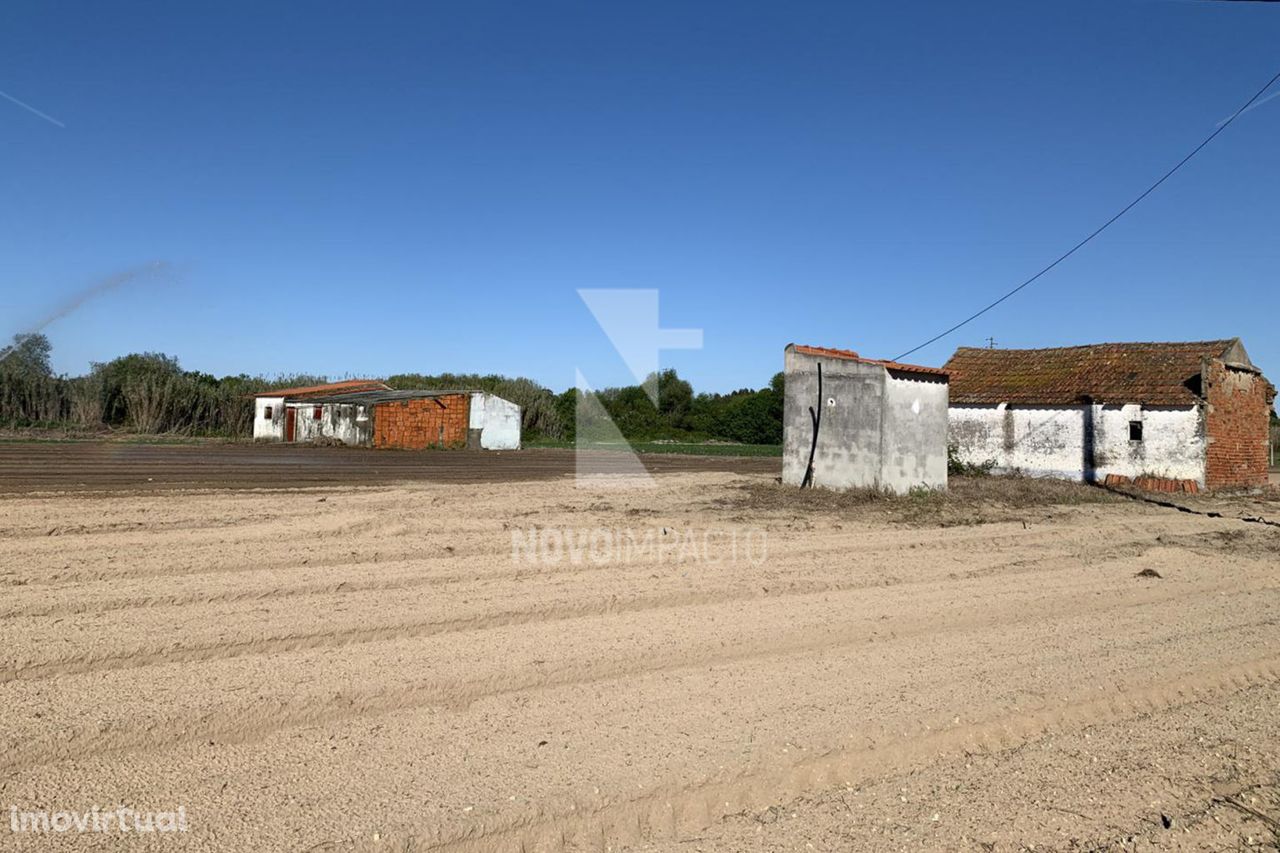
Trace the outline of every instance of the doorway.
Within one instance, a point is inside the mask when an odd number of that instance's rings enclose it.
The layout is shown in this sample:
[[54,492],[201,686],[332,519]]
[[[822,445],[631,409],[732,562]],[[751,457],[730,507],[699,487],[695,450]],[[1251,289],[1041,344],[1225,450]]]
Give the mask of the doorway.
[[296,408],[290,407],[286,407],[285,424],[285,433],[284,440],[287,442],[295,442],[296,415]]

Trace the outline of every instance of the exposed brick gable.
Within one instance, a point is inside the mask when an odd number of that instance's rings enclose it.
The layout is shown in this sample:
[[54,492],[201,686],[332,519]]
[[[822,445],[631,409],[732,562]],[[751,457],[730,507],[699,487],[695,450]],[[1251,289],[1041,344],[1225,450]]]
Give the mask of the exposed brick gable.
[[1232,367],[1218,360],[1207,360],[1202,381],[1207,400],[1206,417],[1207,450],[1206,455],[1206,484],[1209,489],[1266,487],[1267,483],[1269,416],[1275,389],[1256,371]]

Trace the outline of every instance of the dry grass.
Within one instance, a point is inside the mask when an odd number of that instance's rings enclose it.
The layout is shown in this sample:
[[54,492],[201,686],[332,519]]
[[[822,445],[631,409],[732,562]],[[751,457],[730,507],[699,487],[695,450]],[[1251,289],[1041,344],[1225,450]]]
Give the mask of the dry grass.
[[951,476],[947,491],[918,489],[905,496],[868,488],[840,492],[818,489],[800,489],[777,482],[745,482],[736,494],[712,502],[721,508],[783,513],[789,515],[822,514],[923,526],[952,526],[1026,520],[1037,512],[1057,507],[1097,503],[1123,503],[1124,499],[1101,488],[1061,480],[1015,476]]

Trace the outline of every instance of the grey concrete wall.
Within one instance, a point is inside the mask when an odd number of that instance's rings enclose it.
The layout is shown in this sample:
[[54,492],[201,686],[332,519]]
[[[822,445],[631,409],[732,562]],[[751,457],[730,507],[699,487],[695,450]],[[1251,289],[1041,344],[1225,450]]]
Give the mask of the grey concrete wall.
[[892,371],[886,371],[883,417],[880,485],[901,494],[917,487],[946,488],[947,482],[948,383],[940,377],[935,379]]
[[783,482],[799,486],[805,475],[813,433],[809,409],[818,405],[817,365],[821,361],[823,377],[822,417],[814,459],[814,485],[834,489],[878,486],[880,474],[881,403],[884,390],[884,369],[877,366],[837,358],[808,356],[789,349],[785,354],[784,447]]
[[880,365],[835,357],[804,354],[788,347],[785,353],[786,388],[784,406],[783,483],[798,486],[802,483],[808,462],[813,433],[809,408],[818,406],[818,363],[822,363],[822,416],[814,458],[814,486],[839,490],[851,488],[886,488],[902,494],[915,487],[946,488],[947,462],[946,454],[948,385],[940,376],[936,380],[912,374],[891,373]]

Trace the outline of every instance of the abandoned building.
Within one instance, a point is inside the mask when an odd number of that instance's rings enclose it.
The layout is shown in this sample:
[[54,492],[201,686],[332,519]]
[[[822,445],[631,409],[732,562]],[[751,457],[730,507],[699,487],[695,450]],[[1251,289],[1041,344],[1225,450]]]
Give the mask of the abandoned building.
[[783,482],[790,485],[823,487],[838,490],[862,487],[905,493],[916,487],[945,488],[947,483],[947,442],[948,378],[945,370],[859,357],[854,351],[789,344],[785,349],[785,385]]
[[959,461],[976,465],[994,465],[995,470],[1097,482],[1139,480],[1165,491],[1259,487],[1267,485],[1269,411],[1276,391],[1254,366],[1238,338],[1218,341],[1161,343],[1119,343],[1030,350],[959,348],[945,366],[952,380],[949,439]]
[[258,440],[290,442],[337,441],[348,445],[420,450],[428,448],[506,450],[519,449],[521,440],[521,413],[519,405],[479,390],[393,390],[381,382],[370,380],[348,380],[340,383],[267,391],[255,397],[254,439]]

